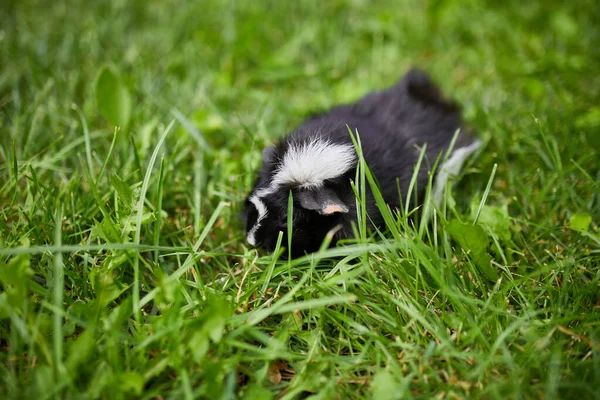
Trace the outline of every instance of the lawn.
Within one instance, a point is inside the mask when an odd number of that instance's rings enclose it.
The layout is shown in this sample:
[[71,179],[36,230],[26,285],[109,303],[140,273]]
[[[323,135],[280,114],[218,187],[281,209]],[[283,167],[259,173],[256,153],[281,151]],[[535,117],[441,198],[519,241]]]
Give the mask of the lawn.
[[[207,1],[77,1],[3,0],[0,15],[0,399],[26,399],[188,399],[483,398],[600,398],[600,10],[595,1],[429,1],[407,0]],[[261,149],[290,130],[307,115],[394,83],[411,65],[426,69],[449,95],[461,103],[467,123],[485,143],[479,157],[471,160],[431,222],[411,224],[405,215],[390,216],[386,231],[370,232],[358,225],[356,241],[295,260],[248,248],[239,214],[260,165]]]

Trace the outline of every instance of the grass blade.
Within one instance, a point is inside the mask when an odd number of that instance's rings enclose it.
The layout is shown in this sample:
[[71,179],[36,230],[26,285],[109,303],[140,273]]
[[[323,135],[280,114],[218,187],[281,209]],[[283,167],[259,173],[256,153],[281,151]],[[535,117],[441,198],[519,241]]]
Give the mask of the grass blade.
[[[144,205],[150,179],[154,165],[160,149],[166,137],[175,123],[174,119],[167,127],[161,136],[151,156],[143,181],[137,208],[136,223],[136,229],[134,235],[134,244],[139,245],[140,241],[142,220]],[[134,270],[133,299],[133,306],[135,319],[138,326],[141,322],[139,285],[140,287],[139,265],[139,254],[135,257],[133,266]]]
[[472,225],[476,225],[482,210],[487,200],[488,195],[489,195],[494,178],[496,173],[497,168],[497,164],[496,162],[493,166],[492,171],[488,180],[485,191],[484,192],[478,208]]
[[[53,304],[56,309],[53,316],[53,340],[54,370],[55,382],[60,382],[62,379],[63,368],[62,364],[63,356],[63,332],[62,328],[63,324],[61,311],[63,310],[64,277],[63,264],[63,256],[61,251],[55,253],[54,259],[53,280],[52,284],[53,290]],[[55,226],[54,239],[55,245],[60,247],[62,243],[62,208],[57,206],[55,216]]]

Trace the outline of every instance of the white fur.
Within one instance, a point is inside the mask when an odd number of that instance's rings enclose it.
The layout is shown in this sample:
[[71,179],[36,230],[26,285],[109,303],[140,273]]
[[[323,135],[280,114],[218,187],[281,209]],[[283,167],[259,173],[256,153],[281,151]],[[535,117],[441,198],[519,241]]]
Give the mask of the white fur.
[[448,159],[442,164],[435,181],[433,189],[432,198],[435,203],[438,207],[440,206],[443,198],[444,189],[446,185],[448,178],[454,177],[459,174],[465,160],[475,151],[481,146],[481,141],[477,140],[471,144],[471,145],[454,150]]
[[257,245],[256,244],[256,237],[255,239],[256,232],[260,226],[260,222],[267,216],[268,212],[266,206],[259,197],[255,194],[256,195],[251,196],[249,200],[256,208],[258,212],[258,217],[254,225],[248,233],[247,238],[248,243],[253,246]]
[[354,165],[356,158],[354,147],[350,145],[335,144],[320,139],[306,143],[292,144],[284,156],[283,160],[274,178],[274,184],[278,185],[283,184],[295,184],[305,187],[318,187],[322,185],[325,180],[334,178],[341,175],[350,169]]
[[322,186],[325,180],[340,176],[352,168],[356,160],[355,150],[352,145],[335,144],[321,139],[317,139],[311,142],[291,144],[284,156],[282,161],[269,186],[258,190],[248,199],[258,210],[258,219],[247,235],[247,241],[251,246],[256,246],[256,233],[268,212],[265,204],[261,199],[277,191],[278,187],[291,184],[306,188],[313,188]]

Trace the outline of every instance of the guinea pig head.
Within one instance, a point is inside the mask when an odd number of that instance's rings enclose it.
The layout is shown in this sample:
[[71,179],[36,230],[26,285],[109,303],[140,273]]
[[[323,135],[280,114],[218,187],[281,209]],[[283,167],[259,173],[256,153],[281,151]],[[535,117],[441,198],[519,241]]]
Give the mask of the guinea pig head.
[[348,217],[355,214],[354,197],[349,181],[356,163],[356,155],[353,145],[333,143],[319,138],[302,142],[284,142],[263,150],[263,166],[256,184],[246,202],[246,219],[247,241],[250,245],[263,247],[267,250],[274,250],[280,232],[284,233],[282,245],[287,245],[288,221],[288,200],[291,192],[293,202],[292,229],[292,254],[296,256],[317,250],[328,232],[333,232],[348,225]]

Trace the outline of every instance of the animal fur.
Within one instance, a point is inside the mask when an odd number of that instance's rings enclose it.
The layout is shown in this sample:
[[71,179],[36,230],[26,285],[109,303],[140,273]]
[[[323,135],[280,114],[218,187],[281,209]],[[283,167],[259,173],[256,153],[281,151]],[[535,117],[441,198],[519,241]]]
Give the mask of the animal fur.
[[[459,106],[443,97],[426,73],[412,69],[397,84],[386,90],[369,94],[352,104],[338,106],[325,113],[311,117],[281,141],[263,151],[263,164],[254,188],[246,201],[247,242],[251,245],[273,250],[280,230],[287,235],[287,207],[290,190],[294,201],[293,214],[292,254],[297,255],[317,250],[328,232],[336,229],[333,243],[352,236],[352,222],[357,220],[356,201],[350,184],[356,175],[357,156],[348,128],[359,133],[365,161],[377,179],[384,199],[392,208],[399,208],[401,203],[406,201],[410,182],[422,148],[426,144],[425,157],[417,174],[417,187],[422,191],[426,185],[428,173],[439,156],[445,154],[456,131],[460,130],[453,152],[439,170],[433,193],[433,199],[439,202],[447,178],[458,173],[465,159],[480,146],[480,142],[467,133],[462,125]],[[367,213],[375,226],[381,226],[384,222],[369,191],[367,198]]]

